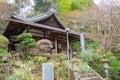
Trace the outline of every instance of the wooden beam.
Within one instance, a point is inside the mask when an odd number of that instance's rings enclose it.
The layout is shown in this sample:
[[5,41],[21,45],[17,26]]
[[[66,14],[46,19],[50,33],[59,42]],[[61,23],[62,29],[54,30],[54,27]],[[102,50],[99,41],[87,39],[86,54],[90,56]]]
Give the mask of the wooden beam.
[[33,36],[41,37],[45,37],[44,36],[43,34],[38,34],[31,32],[30,32]]

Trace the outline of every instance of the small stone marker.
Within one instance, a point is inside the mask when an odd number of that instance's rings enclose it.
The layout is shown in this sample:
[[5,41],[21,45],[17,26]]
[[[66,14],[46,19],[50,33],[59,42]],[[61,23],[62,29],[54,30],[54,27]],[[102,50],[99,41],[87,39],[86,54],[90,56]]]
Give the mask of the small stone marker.
[[51,63],[43,63],[42,66],[42,80],[54,80],[54,65]]

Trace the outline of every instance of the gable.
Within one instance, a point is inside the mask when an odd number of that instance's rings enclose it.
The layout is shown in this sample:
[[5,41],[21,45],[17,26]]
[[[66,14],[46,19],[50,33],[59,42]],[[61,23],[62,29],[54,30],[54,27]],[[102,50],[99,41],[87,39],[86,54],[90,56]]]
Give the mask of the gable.
[[34,23],[37,23],[47,25],[53,27],[60,28],[61,29],[65,29],[63,25],[61,23],[57,18],[54,13],[53,15],[52,13],[52,15],[48,17],[43,19],[44,20],[40,20]]
[[33,16],[35,17],[26,18],[14,15],[10,18],[13,19],[14,19],[26,22],[34,23],[47,25],[48,26],[57,28],[65,30],[64,26],[62,24],[57,17],[54,12],[49,12],[45,13],[41,15]]

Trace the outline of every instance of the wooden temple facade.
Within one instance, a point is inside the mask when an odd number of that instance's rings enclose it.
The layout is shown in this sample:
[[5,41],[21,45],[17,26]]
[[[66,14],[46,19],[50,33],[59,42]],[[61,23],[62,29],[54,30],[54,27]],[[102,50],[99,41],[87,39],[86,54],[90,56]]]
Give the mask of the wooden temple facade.
[[[29,18],[24,18],[19,16],[13,15],[10,19],[6,28],[3,34],[5,36],[9,39],[10,43],[9,41],[9,50],[13,50],[14,48],[14,44],[18,42],[16,39],[17,36],[25,32],[31,33],[32,34],[34,39],[37,41],[41,39],[49,39],[52,43],[56,52],[58,53],[63,52],[61,53],[66,53],[67,45],[67,37],[65,28],[61,23],[56,16],[55,12],[49,11],[45,13],[44,14]],[[79,39],[79,34],[76,33],[72,31],[69,32],[69,37],[70,49],[72,52],[72,44],[75,40]]]

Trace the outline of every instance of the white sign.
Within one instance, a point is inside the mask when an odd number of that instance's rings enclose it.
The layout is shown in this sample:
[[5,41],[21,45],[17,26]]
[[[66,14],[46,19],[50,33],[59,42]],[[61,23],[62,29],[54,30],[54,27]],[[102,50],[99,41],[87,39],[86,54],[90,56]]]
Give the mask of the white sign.
[[54,80],[54,65],[51,63],[43,63],[42,66],[42,80]]

